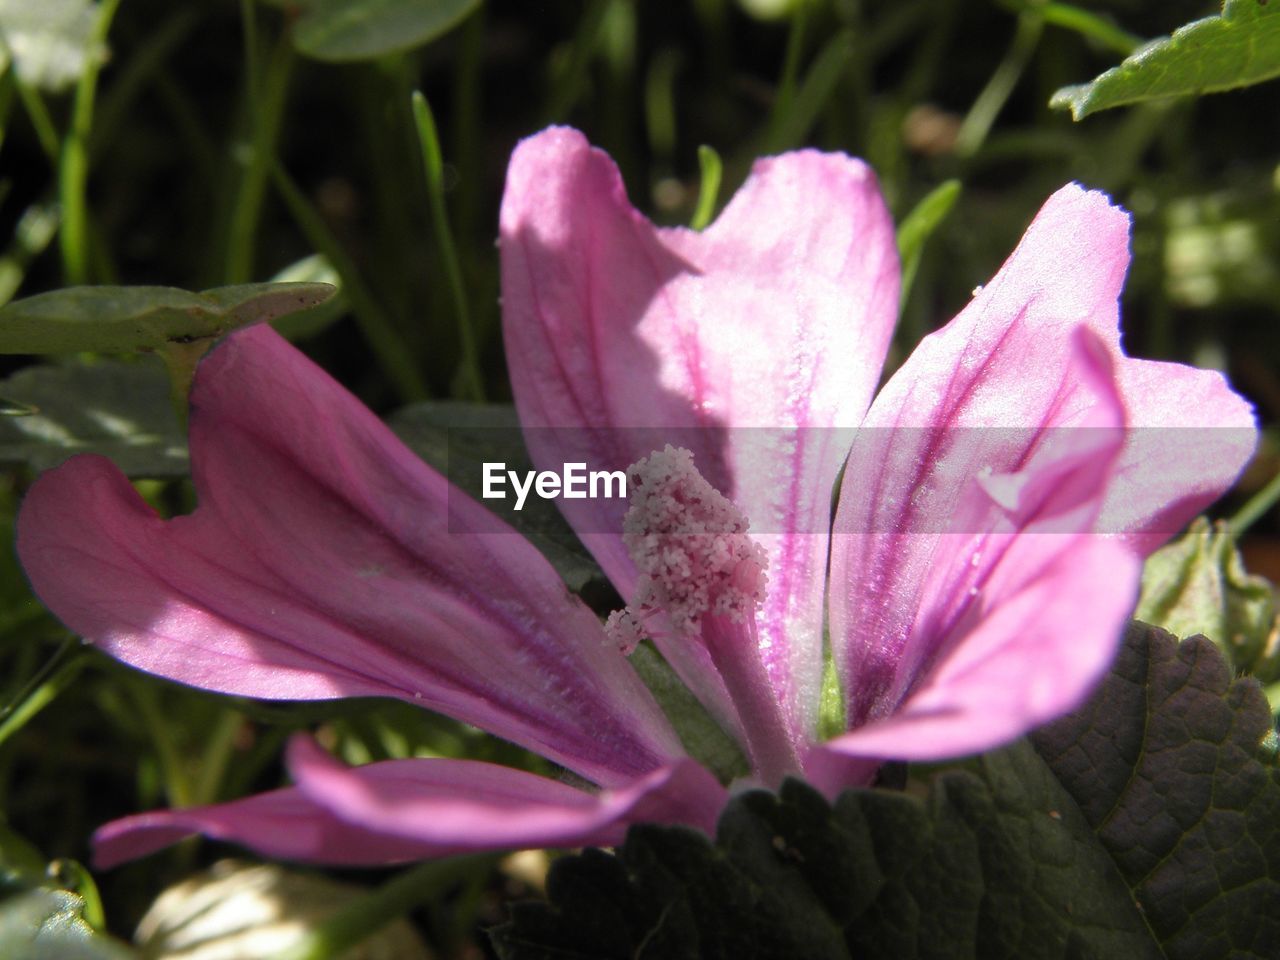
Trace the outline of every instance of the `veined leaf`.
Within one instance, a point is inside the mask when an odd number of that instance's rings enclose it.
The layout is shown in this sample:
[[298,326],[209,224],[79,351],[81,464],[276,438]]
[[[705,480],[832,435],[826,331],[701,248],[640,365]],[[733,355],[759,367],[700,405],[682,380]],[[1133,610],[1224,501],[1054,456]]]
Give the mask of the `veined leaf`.
[[1203,639],[1181,643],[1155,628],[1134,624],[1115,668],[1093,700],[1071,715],[1008,747],[935,774],[925,794],[876,789],[846,791],[833,805],[803,783],[788,780],[776,795],[754,790],[734,797],[720,818],[714,841],[687,827],[634,826],[615,857],[596,851],[557,860],[548,879],[549,903],[515,905],[510,923],[491,931],[502,960],[582,957],[699,960],[982,958],[1017,960],[1174,960],[1210,957],[1265,958],[1280,956],[1280,771],[1259,747],[1272,724],[1265,700],[1254,681],[1234,681],[1218,649]]
[[1050,100],[1050,107],[1071,110],[1075,121],[1103,109],[1161,98],[1223,91],[1257,83],[1280,76],[1280,0],[1226,0],[1221,14],[1186,24],[1170,36],[1148,43],[1116,67],[1088,83],[1059,89]]

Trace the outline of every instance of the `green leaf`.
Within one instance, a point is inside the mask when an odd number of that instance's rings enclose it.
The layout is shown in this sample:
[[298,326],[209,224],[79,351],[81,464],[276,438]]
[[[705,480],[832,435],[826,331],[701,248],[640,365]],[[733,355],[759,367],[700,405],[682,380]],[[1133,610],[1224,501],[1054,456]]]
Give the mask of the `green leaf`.
[[0,900],[0,942],[5,960],[132,960],[138,956],[123,945],[96,933],[81,917],[84,902],[76,895],[64,890],[33,888]]
[[515,905],[509,923],[491,932],[502,960],[584,957],[699,958],[1003,958],[1176,960],[1205,957],[1273,957],[1280,952],[1280,774],[1258,748],[1270,725],[1266,705],[1254,681],[1234,681],[1216,648],[1204,640],[1182,644],[1149,626],[1134,625],[1115,670],[1089,705],[1032,736],[957,768],[943,769],[923,791],[850,790],[832,805],[800,781],[785,782],[777,796],[756,790],[735,796],[721,816],[714,842],[686,827],[634,826],[616,857],[593,851],[557,860],[548,879],[549,903]]
[[1144,568],[1142,591],[1135,617],[1181,636],[1206,635],[1227,653],[1236,671],[1250,673],[1265,684],[1280,678],[1280,653],[1269,640],[1280,627],[1275,590],[1266,579],[1248,574],[1230,532],[1224,524],[1213,525],[1205,518],[1198,518],[1183,537],[1150,555]]
[[92,452],[108,456],[130,477],[172,478],[185,476],[190,472],[186,444],[169,401],[169,384],[163,368],[153,361],[141,362],[104,361],[92,364],[74,363],[28,367],[0,382],[0,396],[36,409],[28,416],[0,418],[0,463],[6,467],[23,466],[36,473],[57,465],[76,453]]
[[1170,635],[1150,626],[1133,624],[1115,665],[1090,704],[1030,737],[1114,861],[1169,960],[1210,957],[1273,958],[1280,955],[1280,771],[1261,745],[1274,731],[1267,701],[1253,679],[1235,679],[1218,648],[1202,637],[1179,643]]
[[400,409],[389,418],[389,425],[411,449],[472,497],[503,518],[538,547],[541,553],[553,564],[571,590],[582,591],[591,581],[604,582],[600,570],[553,503],[531,496],[520,511],[511,510],[511,502],[482,499],[483,462],[505,462],[508,470],[527,471],[533,469],[513,406],[444,401],[415,403]]
[[1071,110],[1075,121],[1103,109],[1161,98],[1219,92],[1265,81],[1280,75],[1280,4],[1269,0],[1225,0],[1222,15],[1204,18],[1179,28],[1173,35],[1147,44],[1117,66],[1086,84],[1059,89],[1050,100],[1050,107]]
[[304,55],[329,62],[346,62],[372,59],[425,44],[451,29],[479,6],[480,0],[307,0],[303,4],[303,12],[294,28],[293,39],[296,49]]
[[328,259],[317,252],[287,266],[271,278],[272,283],[300,282],[329,284],[336,289],[335,295],[311,308],[290,313],[272,321],[272,325],[281,335],[294,342],[311,338],[328,328],[348,312],[349,306],[341,290],[341,278]]
[[149,351],[169,344],[216,338],[234,329],[308,309],[329,299],[337,291],[331,285],[319,283],[265,283],[220,287],[199,294],[169,287],[129,286],[92,286],[67,288],[19,300],[0,308],[0,353],[48,354],[85,351],[106,352]]

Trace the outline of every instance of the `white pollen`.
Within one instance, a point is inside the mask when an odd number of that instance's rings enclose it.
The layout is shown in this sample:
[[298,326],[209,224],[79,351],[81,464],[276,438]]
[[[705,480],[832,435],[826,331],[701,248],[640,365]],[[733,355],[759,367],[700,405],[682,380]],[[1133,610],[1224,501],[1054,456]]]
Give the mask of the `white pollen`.
[[645,632],[639,620],[630,609],[614,611],[609,614],[604,627],[607,639],[611,642],[626,656],[630,656],[645,637]]

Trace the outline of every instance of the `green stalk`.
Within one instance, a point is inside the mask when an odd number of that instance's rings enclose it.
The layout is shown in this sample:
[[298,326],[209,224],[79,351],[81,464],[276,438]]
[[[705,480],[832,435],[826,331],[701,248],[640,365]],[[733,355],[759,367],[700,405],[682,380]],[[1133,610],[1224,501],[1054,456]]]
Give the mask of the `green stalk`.
[[1037,10],[1022,13],[1019,17],[1014,37],[1007,52],[986,85],[975,100],[963,121],[956,138],[956,154],[963,158],[971,157],[980,149],[995,121],[1024,72],[1037,46],[1044,28],[1044,19]]
[[809,2],[802,0],[793,10],[781,76],[769,124],[768,139],[772,142],[776,141],[782,124],[791,111],[799,80],[800,64],[803,58],[809,14]]
[[432,221],[437,245],[446,275],[454,310],[462,356],[460,363],[460,382],[463,387],[463,399],[483,401],[484,389],[477,348],[470,317],[460,264],[450,228],[444,190],[444,167],[436,126],[427,100],[419,90],[412,93],[413,112],[421,150]]
[[1263,488],[1252,496],[1228,522],[1228,530],[1232,540],[1238,540],[1251,526],[1265,515],[1280,499],[1280,473],[1276,474]]
[[602,29],[609,4],[602,2],[592,2],[586,4],[570,47],[566,63],[554,80],[546,113],[549,123],[563,123],[579,100],[587,85],[587,76],[590,65],[599,48]]
[[[479,170],[481,153],[479,122],[482,116],[481,85],[483,74],[485,6],[480,4],[463,24],[454,75],[454,127],[452,136],[458,168],[463,171]],[[455,207],[457,231],[460,250],[470,250],[477,238],[482,200],[481,177],[463,174],[457,183]],[[483,229],[488,232],[487,223]]]
[[1040,16],[1048,23],[1071,30],[1095,41],[1126,57],[1133,53],[1144,41],[1141,37],[1128,33],[1094,13],[1071,5],[1049,1],[1038,8]]
[[133,703],[151,737],[159,759],[169,805],[176,808],[193,806],[194,794],[185,771],[181,755],[171,734],[172,724],[160,709],[155,689],[148,679],[130,677],[127,682],[127,687]]
[[415,906],[439,896],[480,872],[490,870],[500,857],[492,853],[437,861],[428,861],[407,870],[381,886],[360,897],[302,936],[294,946],[279,953],[276,960],[333,960]]
[[161,69],[172,54],[191,35],[202,13],[194,7],[185,7],[177,12],[146,38],[141,47],[133,51],[113,80],[111,89],[102,99],[97,110],[98,119],[90,144],[90,159],[96,156],[109,135],[119,129],[129,108],[136,100],[145,83]]
[[0,147],[2,147],[10,118],[15,90],[15,71],[11,68],[0,74]]
[[940,184],[927,194],[899,224],[896,235],[896,240],[901,263],[901,278],[899,307],[900,312],[905,308],[919,265],[925,243],[950,212],[961,192],[960,180],[950,179]]
[[83,656],[64,659],[66,652],[74,645],[74,641],[68,641],[41,672],[0,716],[0,744],[2,744],[49,704],[74,681],[87,662]]
[[271,167],[275,186],[310,244],[328,259],[341,279],[341,289],[351,306],[354,315],[380,366],[404,402],[424,399],[430,394],[413,361],[411,352],[362,279],[355,265],[319,214],[280,165],[276,163]]
[[239,711],[228,708],[222,710],[206,743],[193,791],[193,798],[196,806],[217,801],[224,776],[233,755],[237,736],[244,726],[244,717]]
[[[252,279],[257,230],[269,176],[281,128],[293,61],[293,46],[286,35],[278,41],[265,75],[260,77],[258,68],[253,63],[257,52],[247,50],[246,56],[250,58],[248,85],[253,134],[251,152],[236,197],[229,228],[224,277],[226,284],[246,283]],[[246,22],[246,48],[252,35],[252,15]]]
[[58,133],[47,108],[38,90],[22,81],[11,67],[10,71],[17,94],[34,129],[39,143],[48,160],[56,167],[59,161],[60,146]]
[[50,196],[43,201],[28,207],[19,218],[8,248],[0,258],[0,305],[8,303],[20,286],[32,261],[48,247],[57,231],[58,223],[58,213],[57,206]]
[[699,192],[694,214],[690,222],[691,229],[700,231],[710,224],[714,217],[722,178],[722,162],[717,152],[707,144],[698,147],[698,156],[701,173]]
[[239,0],[246,75],[246,86],[251,105],[255,103],[260,91],[260,71],[258,59],[257,25],[254,0]]
[[[60,230],[60,245],[66,282],[70,285],[85,284],[89,278],[87,187],[89,166],[88,151],[98,76],[101,64],[95,58],[89,58],[77,83],[70,130],[62,146],[59,168],[59,190],[62,215]],[[90,48],[104,47],[111,23],[121,0],[102,0],[90,41]]]
[[786,111],[776,111],[766,138],[764,153],[774,153],[794,147],[806,137],[837,88],[838,82],[852,58],[854,49],[853,36],[848,30],[842,30],[829,41],[816,56],[796,94],[790,98]]
[[675,82],[682,58],[678,50],[667,48],[654,55],[646,75],[644,89],[644,116],[651,153],[664,164],[669,164],[675,151],[677,140],[676,101]]

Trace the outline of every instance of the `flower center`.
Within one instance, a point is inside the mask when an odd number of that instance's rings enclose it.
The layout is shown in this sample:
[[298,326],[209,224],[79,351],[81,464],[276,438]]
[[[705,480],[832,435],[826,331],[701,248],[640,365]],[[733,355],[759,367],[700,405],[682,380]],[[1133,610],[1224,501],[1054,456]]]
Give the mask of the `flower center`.
[[625,609],[609,615],[606,632],[624,653],[630,654],[641,640],[651,635],[644,625],[655,613],[665,613],[670,630],[682,639],[700,636],[704,615],[722,616],[737,624],[752,617],[765,598],[767,560],[764,549],[747,535],[749,523],[742,511],[708,482],[695,467],[691,451],[669,445],[632,465],[628,471],[629,508],[623,523],[623,541],[640,574],[635,600]]

